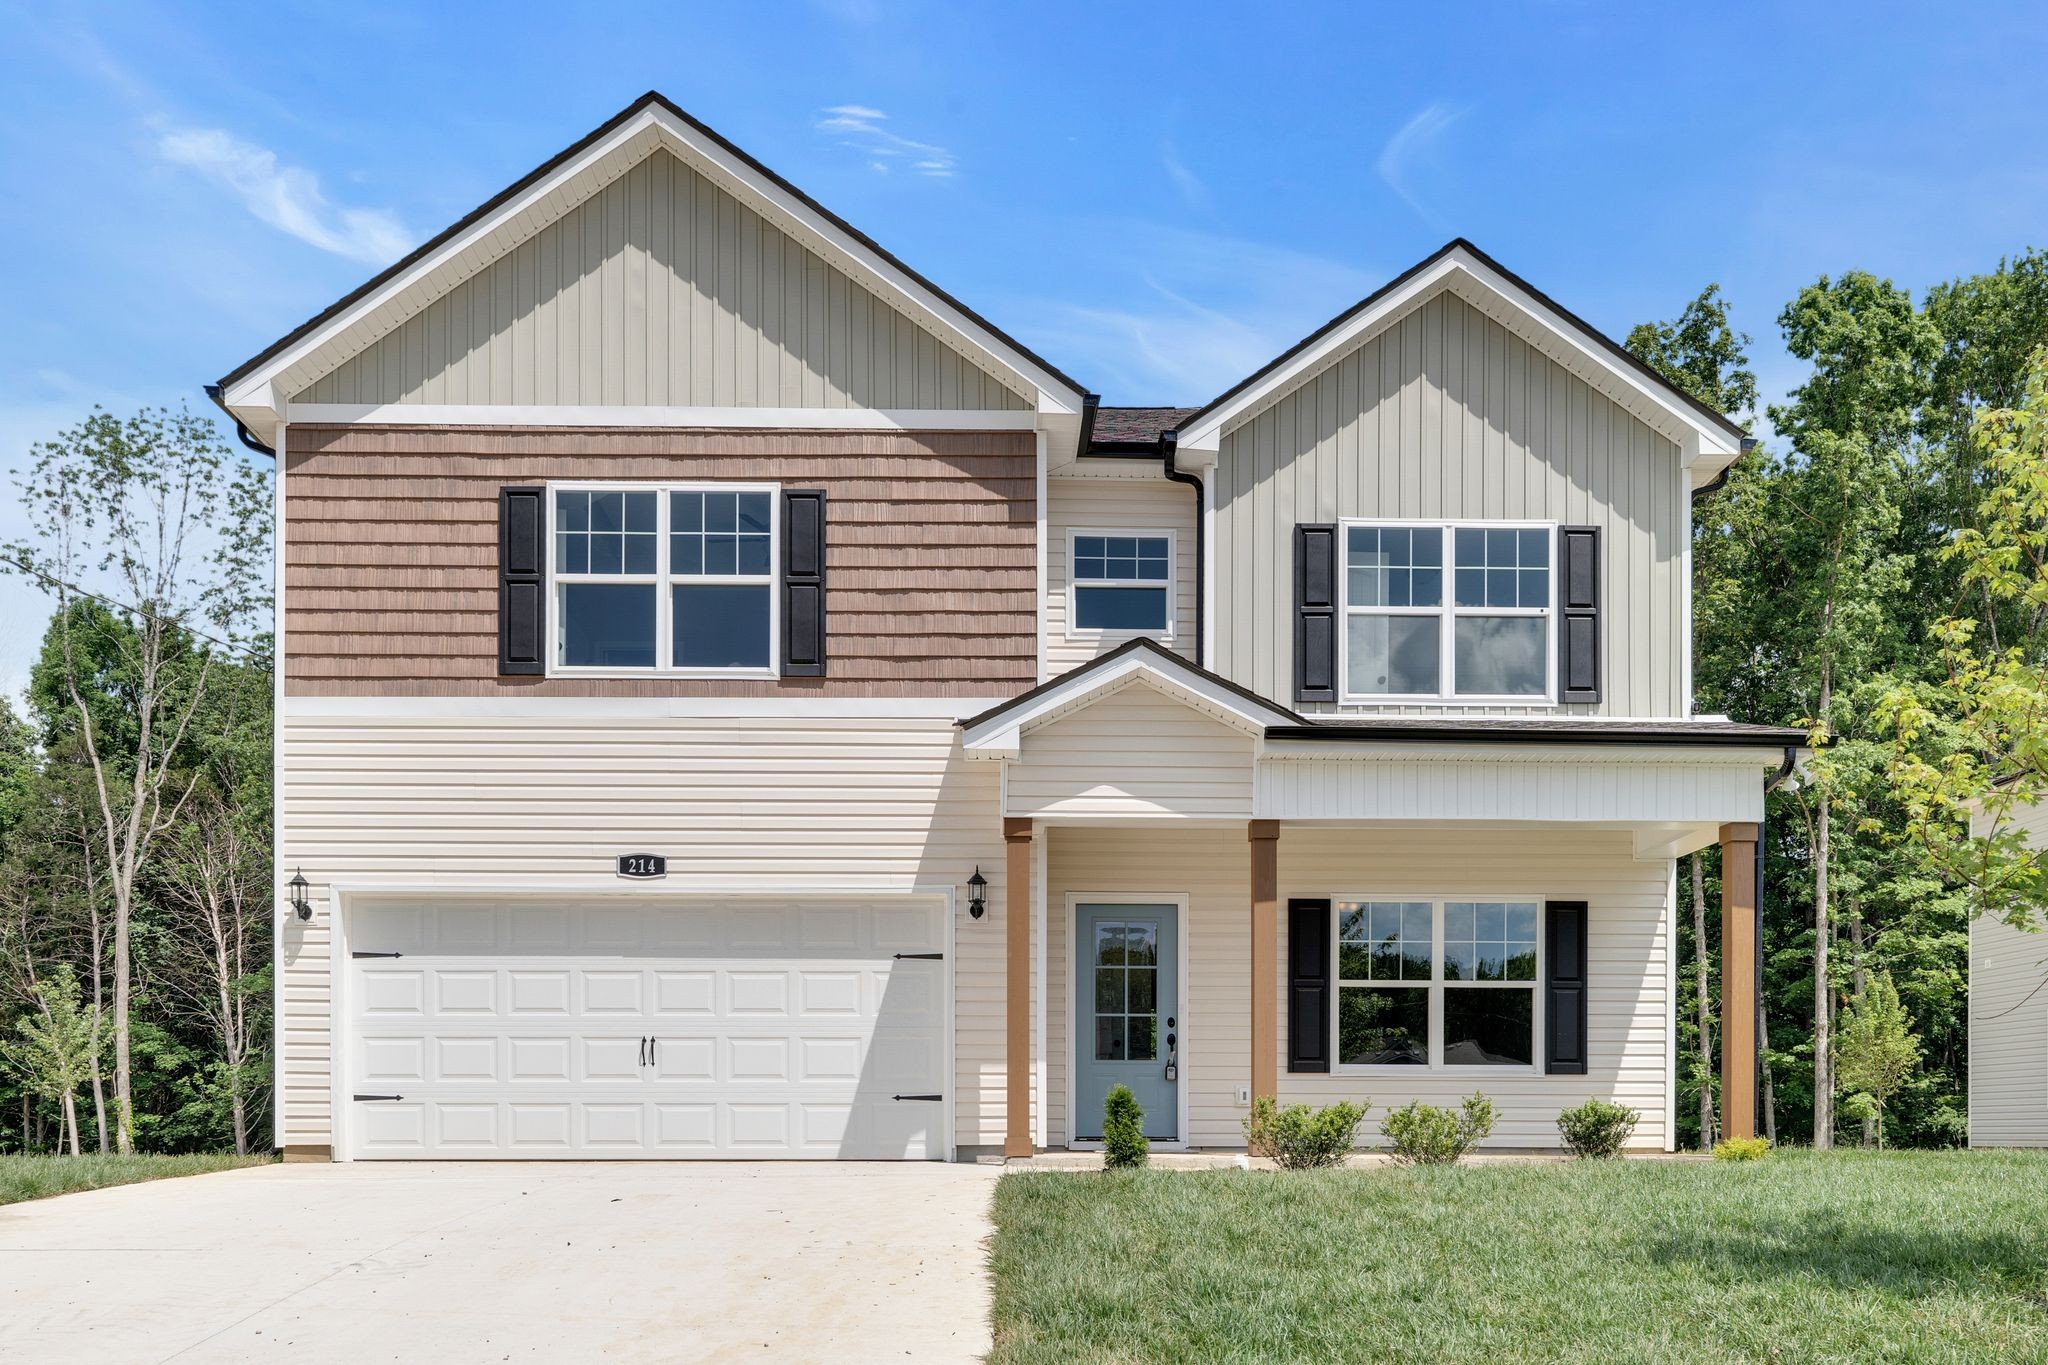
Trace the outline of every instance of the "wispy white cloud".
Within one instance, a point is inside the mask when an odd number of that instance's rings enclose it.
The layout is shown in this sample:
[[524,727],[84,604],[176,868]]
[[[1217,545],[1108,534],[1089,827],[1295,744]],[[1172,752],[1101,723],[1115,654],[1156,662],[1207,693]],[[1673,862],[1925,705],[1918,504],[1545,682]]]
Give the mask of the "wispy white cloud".
[[1465,107],[1436,102],[1424,108],[1405,123],[1384,145],[1375,163],[1379,177],[1416,212],[1433,223],[1437,220],[1421,196],[1421,181],[1437,168],[1445,134],[1469,112]]
[[1001,316],[1018,318],[1018,332],[1044,353],[1060,357],[1065,368],[1100,388],[1110,403],[1191,403],[1205,401],[1250,373],[1331,316],[1366,294],[1382,277],[1345,263],[1282,247],[1147,221],[1091,222],[1077,237],[1089,252],[1087,295],[1111,301],[1092,305],[1054,303],[1037,294],[1006,304]]
[[337,206],[328,201],[316,174],[304,168],[282,163],[274,152],[219,129],[168,127],[157,134],[157,153],[166,161],[192,170],[232,192],[256,218],[322,250],[375,265],[389,264],[410,249],[414,239],[400,221],[388,210]]
[[886,175],[902,165],[912,173],[927,178],[950,178],[955,172],[957,157],[943,146],[904,137],[883,126],[889,116],[883,111],[856,103],[823,108],[815,126],[821,132],[832,135],[869,158],[871,169]]
[[1213,197],[1206,183],[1180,159],[1176,146],[1170,140],[1161,144],[1161,157],[1163,169],[1189,207],[1206,212],[1213,208]]

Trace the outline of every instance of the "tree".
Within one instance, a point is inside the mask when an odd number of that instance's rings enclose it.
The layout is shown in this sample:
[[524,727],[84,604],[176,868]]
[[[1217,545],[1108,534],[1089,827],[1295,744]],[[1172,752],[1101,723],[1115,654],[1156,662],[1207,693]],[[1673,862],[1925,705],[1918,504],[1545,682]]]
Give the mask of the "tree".
[[1854,272],[1806,287],[1779,316],[1788,350],[1814,367],[1788,404],[1770,407],[1771,423],[1792,443],[1793,453],[1773,485],[1779,555],[1790,565],[1785,606],[1805,647],[1797,668],[1814,752],[1800,800],[1810,832],[1813,861],[1814,1145],[1831,1146],[1834,1122],[1830,1056],[1833,818],[1850,794],[1843,766],[1829,751],[1842,730],[1837,709],[1837,685],[1883,665],[1895,654],[1911,559],[1900,552],[1901,508],[1906,493],[1908,446],[1939,338],[1905,292],[1866,273]]
[[1751,338],[1732,329],[1718,283],[1710,283],[1684,308],[1675,323],[1640,323],[1629,332],[1624,347],[1694,398],[1731,417],[1754,413],[1758,394],[1756,378],[1745,352]]
[[7,1059],[23,1074],[32,1092],[60,1102],[70,1154],[81,1155],[75,1092],[90,1077],[96,1038],[91,1022],[79,1006],[77,981],[67,963],[39,982],[35,990],[38,1012],[22,1020],[18,1027],[21,1041],[7,1052]]
[[1875,1106],[1875,1135],[1878,1148],[1883,1147],[1883,1115],[1886,1102],[1906,1083],[1919,1063],[1922,1047],[1888,973],[1877,973],[1871,977],[1863,994],[1851,1003],[1845,1014],[1837,1043],[1837,1069],[1842,1086],[1868,1095]]
[[[6,547],[7,567],[30,576],[57,596],[59,625],[54,658],[46,653],[31,684],[47,698],[54,695],[90,771],[99,845],[111,900],[116,1146],[123,1154],[135,1149],[131,1020],[134,991],[133,919],[138,881],[153,845],[177,822],[198,778],[188,762],[194,724],[207,700],[216,655],[196,645],[194,632],[203,625],[230,637],[266,604],[260,584],[269,504],[266,473],[234,460],[211,424],[184,412],[146,410],[123,421],[97,409],[81,425],[32,448],[32,465],[17,481],[36,536]],[[82,587],[87,577],[107,583],[120,604],[108,609]],[[105,690],[116,691],[120,705],[106,703]]]

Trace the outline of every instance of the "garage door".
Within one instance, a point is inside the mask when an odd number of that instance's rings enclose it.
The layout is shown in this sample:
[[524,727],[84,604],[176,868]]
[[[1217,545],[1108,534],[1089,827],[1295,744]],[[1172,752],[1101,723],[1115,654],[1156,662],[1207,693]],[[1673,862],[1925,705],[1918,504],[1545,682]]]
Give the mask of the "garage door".
[[347,910],[347,1029],[342,1058],[350,1151],[358,1158],[944,1158],[945,1100],[943,902],[911,897],[863,901],[808,899],[797,903],[352,901]]

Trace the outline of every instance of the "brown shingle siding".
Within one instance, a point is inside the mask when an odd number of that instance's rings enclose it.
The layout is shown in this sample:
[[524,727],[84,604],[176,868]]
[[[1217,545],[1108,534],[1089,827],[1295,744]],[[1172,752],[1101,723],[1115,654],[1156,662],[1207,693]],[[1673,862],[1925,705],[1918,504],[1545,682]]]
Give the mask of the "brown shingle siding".
[[[293,426],[286,445],[286,690],[292,695],[881,696],[1007,696],[1036,682],[1035,439],[1031,433],[549,430]],[[754,480],[827,490],[829,677],[773,681],[501,678],[497,673],[497,494],[502,485],[583,480]]]

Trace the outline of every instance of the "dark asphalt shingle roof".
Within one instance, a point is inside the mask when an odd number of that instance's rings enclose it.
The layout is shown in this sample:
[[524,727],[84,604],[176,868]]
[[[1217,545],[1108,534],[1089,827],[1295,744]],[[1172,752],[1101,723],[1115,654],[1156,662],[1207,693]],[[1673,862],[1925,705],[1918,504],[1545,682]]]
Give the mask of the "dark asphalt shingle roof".
[[1155,443],[1164,431],[1175,429],[1181,420],[1197,410],[1192,407],[1118,407],[1102,406],[1097,409],[1093,433],[1093,441],[1108,443]]

